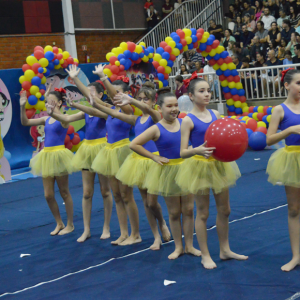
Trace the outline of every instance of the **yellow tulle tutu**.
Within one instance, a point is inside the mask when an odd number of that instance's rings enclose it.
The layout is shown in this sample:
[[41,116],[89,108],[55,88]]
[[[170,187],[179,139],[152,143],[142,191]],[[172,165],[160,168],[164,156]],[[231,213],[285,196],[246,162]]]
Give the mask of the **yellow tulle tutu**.
[[275,185],[279,183],[286,186],[290,186],[300,188],[300,146],[285,146],[285,148],[281,148],[272,154],[269,160],[266,171],[269,175],[268,181]]
[[[132,186],[130,187],[136,186],[140,188],[143,188],[145,179],[147,175],[152,164],[156,164],[154,161],[148,158],[141,156],[134,152],[128,156],[117,173],[116,178],[122,182],[125,185]],[[158,152],[154,153],[154,154],[158,155]]]
[[38,176],[47,177],[63,176],[64,175],[71,174],[74,170],[72,163],[73,153],[62,145],[63,146],[46,147],[33,158],[31,159],[30,163],[31,173]]
[[107,176],[115,176],[119,170],[121,166],[129,154],[133,153],[132,152],[129,147],[129,143],[130,143],[129,139],[124,139],[112,144],[107,143],[100,151],[96,157],[92,165],[92,170],[97,173]]
[[202,156],[197,155],[185,160],[183,164],[181,165],[178,173],[176,177],[176,182],[182,190],[187,191],[192,194],[198,195],[209,194],[209,189],[213,189],[216,194],[220,193],[223,189],[228,188],[235,185],[238,178],[242,176],[236,163],[237,162],[230,162],[226,163],[218,161],[211,157],[207,159]]
[[98,154],[102,148],[106,145],[107,139],[105,138],[98,138],[100,139],[90,140],[84,140],[83,142],[74,156],[72,160],[72,164],[74,168],[75,171],[79,171],[83,169],[87,170],[92,171],[92,164]]
[[179,196],[183,196],[189,194],[189,192],[183,190],[179,187],[175,181],[175,178],[178,172],[180,167],[185,160],[181,159],[170,159],[168,164],[160,165],[158,163],[152,164],[145,179],[144,183],[143,188],[147,189],[149,194],[161,195],[165,197]]

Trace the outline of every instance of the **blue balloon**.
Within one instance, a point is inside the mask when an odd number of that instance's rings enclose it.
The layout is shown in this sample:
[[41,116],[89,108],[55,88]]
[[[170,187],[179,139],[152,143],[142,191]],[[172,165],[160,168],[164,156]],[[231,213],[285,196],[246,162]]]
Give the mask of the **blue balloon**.
[[124,67],[126,63],[126,60],[127,59],[123,58],[120,60],[120,65],[121,63]]
[[70,137],[70,139],[71,141],[74,137],[74,133],[73,133],[69,135]]
[[[148,53],[154,53],[154,48],[151,46],[150,46],[146,49],[150,52]],[[124,53],[125,55],[125,52]]]
[[194,28],[189,29],[191,30],[192,34],[192,35],[196,35],[197,34],[197,30]]
[[196,35],[192,35],[192,43],[194,43],[198,41],[198,39]]
[[233,105],[229,106],[228,110],[231,112],[234,112],[235,111],[235,107],[236,106]]
[[142,52],[139,54],[140,59],[141,58],[143,58],[145,54]]
[[250,137],[253,132],[254,131],[249,128],[246,128],[246,129],[248,136],[248,140]]
[[230,93],[233,95],[237,95],[238,94],[238,90],[236,88],[232,88],[234,89],[231,89]]
[[[55,66],[60,64],[59,60],[57,59],[56,58],[53,62],[53,63]],[[41,73],[40,71],[39,73]],[[40,69],[40,68],[39,67],[39,69]]]
[[149,55],[149,51],[145,49],[144,52],[145,56],[148,56]]
[[235,111],[236,114],[242,114],[243,113],[242,108],[238,107],[240,108],[236,108]]
[[224,72],[224,76],[229,77],[231,75],[231,71],[228,69],[227,68]]
[[44,101],[45,99],[46,98],[42,95],[40,98],[41,101]]
[[135,52],[133,52],[131,56],[131,58],[133,61],[137,61],[139,58],[139,54]]
[[50,75],[51,72],[48,68],[45,74],[44,72],[44,76],[46,77]]
[[206,43],[203,43],[202,45],[201,43],[199,48],[201,51],[205,51],[207,46]]
[[164,75],[162,73],[158,73],[157,76],[160,81],[163,81],[164,79]]
[[269,122],[267,120],[267,116],[264,116],[262,119],[262,121],[266,123],[267,126]]
[[213,34],[209,34],[211,35],[208,37],[214,40],[216,39],[214,35]]
[[236,76],[239,75],[238,71],[236,69],[232,69],[234,70],[231,70],[231,74],[232,76]]
[[54,69],[54,63],[50,61],[47,67],[47,69],[51,70],[50,71]]
[[226,59],[224,58],[228,57],[228,55],[229,55],[227,51],[224,51],[220,54],[221,58]]
[[11,158],[11,153],[10,152],[5,150],[4,153],[4,157],[8,160],[12,159]]
[[254,113],[249,113],[248,116],[250,118],[252,118],[253,114]]
[[131,52],[129,50],[125,50],[123,54],[124,54],[124,55],[127,59],[131,58]]
[[36,105],[38,100],[36,96],[34,95],[30,95],[28,98],[28,103],[31,105]]
[[85,136],[85,132],[81,131],[79,131],[77,132],[79,136],[81,141],[84,140]]
[[177,34],[172,37],[175,42],[175,43],[179,43],[180,42],[180,38]]
[[246,121],[242,120],[241,122],[240,120],[240,123],[244,123],[245,125]]
[[174,37],[172,36],[177,35],[177,33],[176,32],[172,32],[170,35],[170,37]]
[[180,50],[184,49],[183,48],[182,44],[178,42],[176,45],[176,48]]
[[216,54],[214,57],[214,58],[216,61],[220,59],[220,54]]
[[258,112],[258,107],[256,105],[253,109],[253,112]]
[[272,112],[272,109],[274,108],[270,107],[267,109],[267,113],[269,116]]
[[207,40],[206,44],[208,45],[212,45],[214,40],[213,40],[210,36]]
[[193,43],[192,43],[188,45],[188,49],[191,50],[194,48]]
[[149,62],[152,63],[153,62],[153,58],[149,59]]
[[207,55],[206,59],[209,60],[211,60],[213,58],[209,55]]
[[249,139],[249,145],[252,149],[256,151],[263,150],[266,146],[266,134],[265,134],[262,132],[257,131],[252,134],[251,135]]
[[229,93],[230,92],[230,88],[227,86],[228,87],[224,87],[223,90],[224,93]]
[[163,86],[165,87],[169,86],[167,85],[169,84],[167,80],[163,80]]
[[119,54],[118,56],[118,60],[121,61],[121,59],[125,58],[125,55],[123,54]]
[[169,60],[168,61],[167,67],[168,66],[172,68],[174,64],[173,61]]
[[216,72],[217,75],[220,76],[224,73],[221,69],[218,69]]
[[54,58],[55,57],[53,52],[49,51],[45,53],[44,56],[49,62],[53,60]]
[[39,87],[40,91],[42,89],[46,91],[47,88],[46,87],[44,84],[43,84],[39,85]]
[[164,49],[162,47],[158,47],[156,50],[156,54],[157,53],[161,55],[164,53]]
[[38,72],[41,73],[45,72],[44,71],[44,69],[45,68],[42,67],[38,68]]
[[243,89],[239,89],[238,92],[239,97],[240,96],[244,96],[245,94],[245,90]]
[[33,77],[31,80],[31,84],[34,85],[38,86],[41,85],[41,79],[37,76]]
[[162,58],[168,60],[170,59],[170,54],[168,52],[165,52],[162,54]]

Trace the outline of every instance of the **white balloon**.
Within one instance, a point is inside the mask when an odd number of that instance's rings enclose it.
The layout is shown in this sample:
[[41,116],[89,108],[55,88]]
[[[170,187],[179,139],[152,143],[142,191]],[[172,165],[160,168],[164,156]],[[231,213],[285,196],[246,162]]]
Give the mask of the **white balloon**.
[[178,104],[180,112],[184,112],[189,113],[193,108],[193,104],[189,97],[190,96],[184,95],[183,95],[178,98]]

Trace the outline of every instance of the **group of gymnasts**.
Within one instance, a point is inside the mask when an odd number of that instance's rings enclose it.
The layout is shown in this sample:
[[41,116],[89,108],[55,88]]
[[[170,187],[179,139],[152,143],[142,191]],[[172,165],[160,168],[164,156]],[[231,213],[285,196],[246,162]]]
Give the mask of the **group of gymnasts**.
[[[83,211],[84,231],[77,241],[82,243],[91,236],[90,223],[95,174],[98,174],[104,205],[104,223],[101,239],[110,238],[110,221],[114,197],[120,229],[120,237],[111,244],[123,246],[141,242],[139,230],[139,216],[137,206],[133,196],[133,187],[138,187],[143,201],[147,218],[155,240],[150,249],[159,250],[163,240],[168,241],[172,238],[162,214],[162,210],[158,200],[158,195],[163,195],[169,214],[169,223],[175,246],[174,252],[169,255],[168,259],[175,259],[184,253],[201,256],[203,266],[208,269],[217,268],[208,251],[206,222],[209,214],[209,194],[212,189],[216,203],[217,211],[216,224],[220,247],[220,258],[224,260],[230,259],[247,260],[247,256],[237,254],[231,251],[228,238],[230,209],[229,198],[229,187],[233,186],[241,175],[236,162],[225,163],[216,160],[211,156],[215,148],[208,148],[204,139],[205,133],[210,124],[221,117],[218,111],[207,109],[211,98],[210,86],[204,79],[198,78],[190,81],[188,88],[189,97],[193,104],[193,110],[183,119],[177,118],[179,112],[177,99],[173,93],[160,94],[156,102],[156,90],[143,86],[133,98],[128,95],[129,86],[121,80],[110,82],[103,72],[103,65],[97,66],[93,72],[99,76],[102,84],[95,82],[91,83],[86,87],[78,78],[80,69],[73,65],[67,71],[79,89],[92,106],[86,106],[67,98],[62,89],[46,93],[46,105],[49,116],[36,119],[28,119],[25,112],[26,93],[21,93],[20,101],[21,111],[21,121],[24,126],[32,126],[45,125],[45,148],[31,160],[30,165],[33,174],[42,176],[46,200],[57,224],[51,235],[63,235],[73,231],[73,202],[68,186],[68,175],[77,171],[82,171],[83,191],[82,207]],[[300,71],[288,70],[283,76],[284,87],[289,91],[285,102],[274,109],[267,136],[267,142],[270,146],[285,138],[286,146],[272,154],[267,169],[269,181],[275,184],[279,182],[285,185],[288,204],[288,220],[293,259],[281,269],[290,272],[300,261],[299,255],[300,175]],[[63,145],[70,122],[85,119],[86,128],[84,140],[75,155]],[[67,226],[63,223],[54,194],[54,185],[56,181],[65,204],[67,215]],[[59,111],[64,101],[81,112],[71,115],[64,115]],[[197,209],[195,228],[200,250],[193,248],[194,216],[194,201]],[[114,105],[102,101],[105,87]],[[129,142],[129,133],[132,126],[135,126],[135,139]],[[142,116],[133,115],[132,104],[143,112]],[[185,250],[182,241],[182,230],[185,238]],[[127,217],[131,228],[129,236]],[[277,133],[278,126],[282,130]],[[153,108],[157,103],[157,110]]]

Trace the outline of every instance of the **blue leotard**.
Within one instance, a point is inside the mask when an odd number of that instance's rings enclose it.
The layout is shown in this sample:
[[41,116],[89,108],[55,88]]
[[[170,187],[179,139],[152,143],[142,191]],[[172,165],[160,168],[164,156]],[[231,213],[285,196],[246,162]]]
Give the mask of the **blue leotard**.
[[[136,137],[155,124],[151,117],[152,116],[149,116],[145,123],[142,124],[140,121],[141,121],[141,117],[138,117],[135,124],[135,135]],[[153,153],[156,152],[157,152],[157,148],[153,140],[149,141],[145,144],[143,146],[145,149]]]
[[45,129],[45,139],[44,146],[47,147],[51,147],[64,145],[65,138],[67,134],[68,128],[63,128],[60,122],[55,120],[55,122],[51,124],[49,124],[50,117],[46,119],[44,131]]
[[85,135],[85,139],[88,140],[93,140],[106,137],[106,121],[104,118],[92,117],[91,117],[87,114],[85,114],[86,131]]

